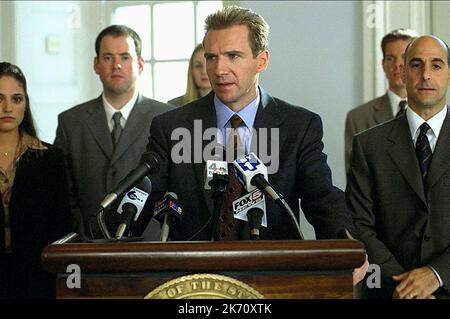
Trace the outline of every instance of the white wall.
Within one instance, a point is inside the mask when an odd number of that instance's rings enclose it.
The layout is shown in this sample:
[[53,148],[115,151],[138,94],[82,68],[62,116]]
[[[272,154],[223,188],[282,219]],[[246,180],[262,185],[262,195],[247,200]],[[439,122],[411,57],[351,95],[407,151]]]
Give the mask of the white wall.
[[15,61],[22,69],[28,80],[32,111],[40,138],[51,143],[54,139],[57,123],[57,114],[79,103],[97,96],[101,93],[101,88],[92,69],[92,61],[95,54],[93,43],[98,32],[95,22],[99,22],[98,18],[91,19],[89,12],[94,12],[96,3],[72,1],[17,1],[14,6],[15,14],[15,25],[13,31],[15,42]]
[[[272,94],[295,104],[308,108],[321,116],[324,124],[324,142],[335,184],[341,188],[345,188],[344,161],[344,122],[347,111],[373,97],[377,93],[367,94],[366,75],[373,73],[364,71],[364,66],[381,64],[377,57],[376,61],[364,60],[366,48],[363,44],[367,34],[365,5],[372,2],[381,4],[390,14],[383,14],[385,27],[399,27],[399,21],[392,12],[407,11],[401,20],[411,26],[424,25],[423,29],[429,24],[432,32],[450,42],[449,25],[450,3],[440,1],[384,2],[367,0],[362,1],[241,1],[240,5],[251,8],[263,15],[271,26],[270,45],[271,57],[268,70],[263,74],[261,83]],[[33,111],[41,138],[50,142],[54,139],[58,113],[76,104],[98,96],[101,91],[100,83],[92,68],[95,36],[108,23],[107,10],[108,4],[104,1],[0,1],[0,59],[17,63],[24,71],[28,79]],[[60,41],[60,52],[47,52],[46,42],[49,37]],[[430,18],[426,14],[420,19],[416,19],[422,8],[430,8]],[[378,39],[372,39],[374,51],[379,50]],[[376,81],[380,77],[379,70],[374,75]]]
[[339,1],[241,1],[241,6],[248,7],[261,14],[270,25],[269,50],[271,54],[269,66],[262,78],[261,84],[270,93],[296,105],[305,107],[319,114],[322,118],[324,126],[324,136],[325,152],[329,155],[328,162],[332,170],[335,185],[345,188],[344,149],[344,124],[347,111],[363,102],[362,93],[362,41],[361,18],[362,6],[359,2]]

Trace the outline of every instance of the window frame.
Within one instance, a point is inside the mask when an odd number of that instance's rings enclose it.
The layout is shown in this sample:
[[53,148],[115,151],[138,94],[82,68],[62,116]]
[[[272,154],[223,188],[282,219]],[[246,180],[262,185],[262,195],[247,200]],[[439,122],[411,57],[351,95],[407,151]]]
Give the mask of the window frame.
[[[151,30],[154,30],[154,6],[160,4],[164,4],[180,2],[192,2],[194,6],[194,39],[193,48],[204,39],[198,39],[197,28],[198,23],[197,18],[199,0],[180,0],[178,1],[110,1],[106,1],[106,14],[108,25],[112,24],[112,21],[114,12],[117,8],[141,5],[150,5]],[[153,32],[151,32],[150,39],[141,39],[144,41],[150,41],[150,59],[144,59],[145,66],[150,67],[151,85],[151,98],[155,98],[156,94],[155,67],[156,63],[185,62],[189,63],[190,56],[186,58],[172,59],[155,59],[154,55],[155,45]],[[225,1],[221,1],[224,8],[226,5]]]

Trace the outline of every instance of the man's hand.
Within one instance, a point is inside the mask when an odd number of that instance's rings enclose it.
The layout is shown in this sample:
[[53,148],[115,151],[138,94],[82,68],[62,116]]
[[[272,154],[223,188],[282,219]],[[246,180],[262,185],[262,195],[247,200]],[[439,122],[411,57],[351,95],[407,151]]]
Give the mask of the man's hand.
[[363,265],[361,267],[354,269],[352,274],[353,276],[353,286],[354,286],[360,282],[364,277],[367,271],[369,266],[368,259],[367,254]]
[[395,299],[431,299],[435,296],[431,295],[439,288],[439,281],[433,271],[428,267],[421,267],[408,272],[403,273],[392,277],[394,280],[399,282],[394,292],[393,297]]

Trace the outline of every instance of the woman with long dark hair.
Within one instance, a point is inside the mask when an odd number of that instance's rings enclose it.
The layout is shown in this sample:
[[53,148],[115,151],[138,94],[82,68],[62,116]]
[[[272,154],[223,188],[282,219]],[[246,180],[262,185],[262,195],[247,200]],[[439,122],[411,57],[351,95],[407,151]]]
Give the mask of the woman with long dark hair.
[[1,195],[0,216],[0,298],[50,298],[55,296],[55,276],[45,272],[40,263],[40,255],[45,246],[71,231],[71,222],[68,187],[63,155],[50,145],[39,140],[33,122],[25,77],[19,67],[7,62],[0,62],[0,191]]

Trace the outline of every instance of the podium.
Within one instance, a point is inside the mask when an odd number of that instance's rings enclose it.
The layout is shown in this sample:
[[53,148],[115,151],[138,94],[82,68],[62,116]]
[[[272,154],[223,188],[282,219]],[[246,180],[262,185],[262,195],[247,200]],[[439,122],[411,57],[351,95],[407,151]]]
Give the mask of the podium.
[[[365,259],[365,252],[363,244],[356,240],[255,241],[185,242],[128,242],[106,243],[80,243],[77,234],[72,233],[45,248],[41,256],[44,268],[48,271],[57,274],[56,289],[58,298],[167,298],[171,299],[186,298],[227,298],[242,299],[246,298],[295,299],[318,298],[353,298],[352,270],[362,265]],[[80,286],[74,288],[70,283],[76,281],[78,275]]]

